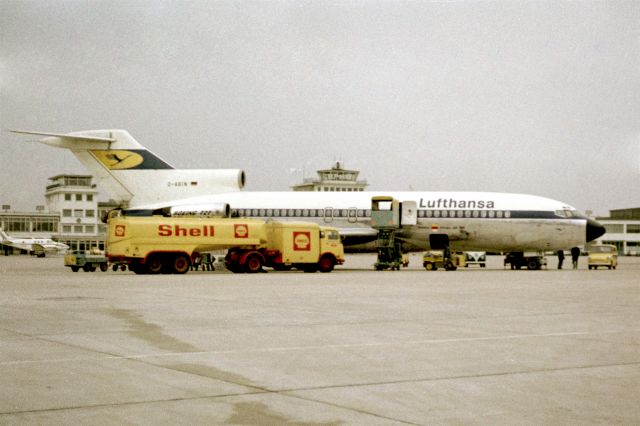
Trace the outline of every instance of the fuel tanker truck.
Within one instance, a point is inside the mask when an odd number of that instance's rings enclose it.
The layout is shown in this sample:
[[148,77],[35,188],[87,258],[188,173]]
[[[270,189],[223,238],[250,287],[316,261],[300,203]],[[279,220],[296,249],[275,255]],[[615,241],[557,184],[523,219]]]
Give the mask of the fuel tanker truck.
[[108,218],[107,255],[110,262],[117,264],[126,264],[134,273],[145,274],[170,273],[185,274],[200,253],[224,249],[228,250],[224,263],[231,272],[259,273],[265,266],[280,270],[295,268],[309,272],[331,272],[335,265],[344,263],[344,249],[336,228],[321,227],[316,223],[263,221],[256,219],[213,217],[192,214],[154,215],[126,215],[116,210],[110,213]]

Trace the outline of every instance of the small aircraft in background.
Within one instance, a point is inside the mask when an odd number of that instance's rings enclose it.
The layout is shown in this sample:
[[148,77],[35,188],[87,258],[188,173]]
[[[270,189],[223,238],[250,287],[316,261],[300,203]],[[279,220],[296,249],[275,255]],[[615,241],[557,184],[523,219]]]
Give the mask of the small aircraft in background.
[[24,250],[39,257],[45,257],[45,253],[57,253],[66,251],[70,247],[65,244],[60,243],[48,238],[17,238],[11,237],[0,227],[0,244]]

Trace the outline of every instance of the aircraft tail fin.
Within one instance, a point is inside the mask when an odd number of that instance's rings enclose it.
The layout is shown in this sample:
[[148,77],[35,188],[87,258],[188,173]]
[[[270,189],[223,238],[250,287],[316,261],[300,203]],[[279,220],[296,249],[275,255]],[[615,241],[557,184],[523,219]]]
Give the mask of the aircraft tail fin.
[[0,227],[0,242],[10,241],[10,238],[5,232],[2,227],[1,229]]
[[123,207],[130,207],[176,201],[180,199],[197,197],[217,192],[239,191],[244,185],[244,172],[240,170],[181,170],[177,169],[141,145],[125,130],[95,130],[76,132],[65,134],[24,130],[10,130],[14,133],[45,136],[40,142],[51,146],[70,150],[96,179],[98,186],[107,190],[116,202]]

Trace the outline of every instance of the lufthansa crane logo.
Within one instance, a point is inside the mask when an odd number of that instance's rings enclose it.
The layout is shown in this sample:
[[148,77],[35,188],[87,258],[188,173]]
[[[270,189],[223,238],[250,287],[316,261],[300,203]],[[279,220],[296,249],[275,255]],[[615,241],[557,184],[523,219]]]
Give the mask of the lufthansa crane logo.
[[235,238],[248,238],[249,234],[249,232],[248,225],[244,224],[237,224],[235,225],[234,226],[234,232]]
[[93,150],[91,152],[98,161],[99,161],[110,170],[121,170],[134,168],[142,164],[144,160],[143,156],[136,152],[124,150]]
[[310,232],[293,232],[294,251],[310,251],[311,245],[311,239]]

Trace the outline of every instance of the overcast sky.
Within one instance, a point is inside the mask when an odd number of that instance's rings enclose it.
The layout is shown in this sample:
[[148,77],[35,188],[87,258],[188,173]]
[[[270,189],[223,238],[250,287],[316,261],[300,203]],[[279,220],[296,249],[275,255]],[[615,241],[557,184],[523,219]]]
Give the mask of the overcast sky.
[[580,209],[605,214],[611,209],[640,206],[640,1],[572,1],[493,2],[365,1],[14,1],[0,0],[0,203],[28,211],[43,203],[47,178],[60,173],[87,173],[71,153],[28,141],[32,138],[6,133],[8,128],[61,132],[111,128],[125,128],[142,144],[178,168],[243,168],[248,176],[247,190],[287,190],[296,182],[341,159],[347,168],[359,169],[372,190],[460,190],[529,193],[562,200]]

